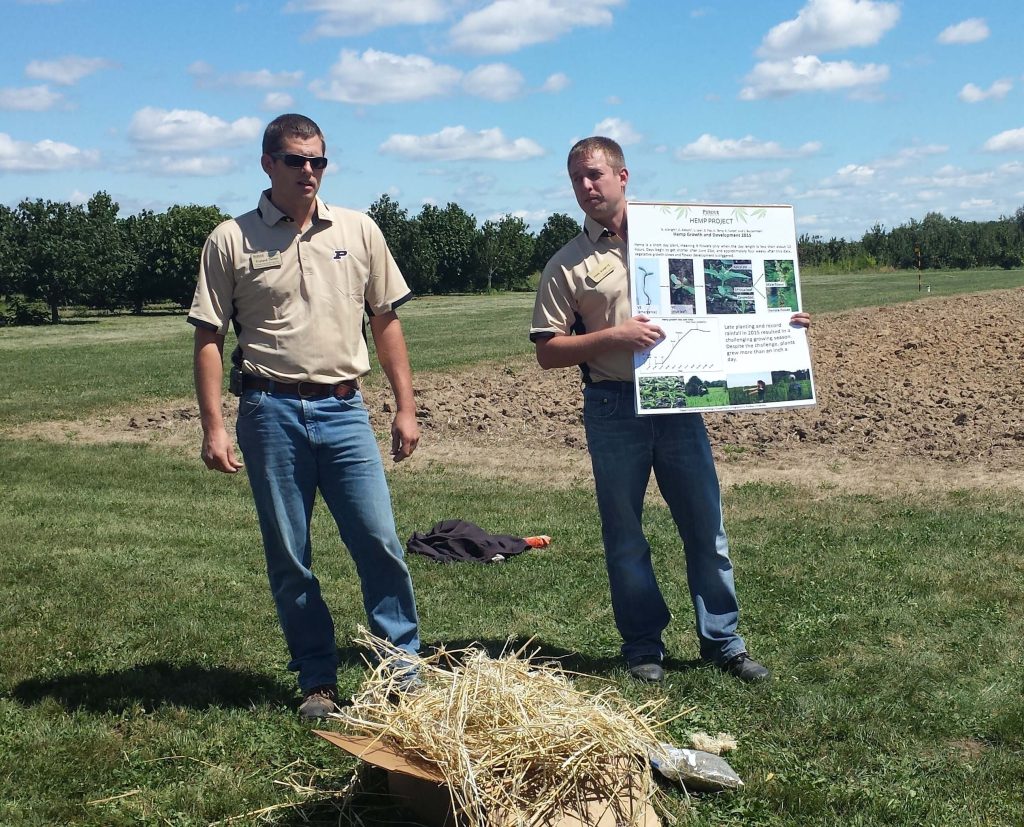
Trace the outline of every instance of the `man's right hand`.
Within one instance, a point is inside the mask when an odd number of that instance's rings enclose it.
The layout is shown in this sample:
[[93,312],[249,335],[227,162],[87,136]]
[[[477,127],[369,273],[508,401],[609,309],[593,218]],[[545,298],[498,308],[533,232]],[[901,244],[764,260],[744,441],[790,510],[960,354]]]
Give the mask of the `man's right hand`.
[[204,434],[201,452],[201,458],[208,469],[220,471],[226,473],[236,473],[244,464],[236,458],[233,443],[224,428],[218,430]]
[[646,350],[665,338],[665,333],[660,327],[653,323],[645,315],[637,315],[615,327],[617,341],[635,352]]

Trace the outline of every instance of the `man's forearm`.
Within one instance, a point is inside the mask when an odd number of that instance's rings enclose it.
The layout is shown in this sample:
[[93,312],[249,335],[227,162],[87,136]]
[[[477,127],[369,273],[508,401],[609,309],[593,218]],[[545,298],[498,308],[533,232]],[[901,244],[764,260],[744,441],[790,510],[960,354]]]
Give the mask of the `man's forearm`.
[[538,362],[543,369],[565,368],[578,365],[591,360],[595,357],[615,348],[614,328],[579,335],[557,335],[536,341],[536,353]]
[[197,328],[195,336],[194,357],[194,379],[197,399],[200,411],[201,421],[204,432],[214,429],[222,429],[224,425],[221,403],[222,399],[223,367],[223,337]]
[[385,315],[370,317],[370,324],[379,363],[392,388],[398,411],[415,411],[415,406],[411,368],[406,345],[400,322],[393,312]]

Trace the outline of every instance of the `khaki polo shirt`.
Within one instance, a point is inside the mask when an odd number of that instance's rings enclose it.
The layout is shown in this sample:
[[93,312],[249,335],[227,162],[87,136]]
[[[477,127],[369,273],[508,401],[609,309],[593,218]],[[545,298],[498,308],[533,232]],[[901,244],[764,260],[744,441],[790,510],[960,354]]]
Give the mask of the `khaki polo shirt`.
[[304,232],[270,202],[269,190],[263,193],[257,209],[221,224],[209,235],[203,250],[197,287],[188,320],[194,325],[225,335],[230,322],[235,321],[244,372],[279,381],[335,383],[360,377],[371,370],[363,329],[363,314],[378,315],[394,310],[412,296],[378,226],[366,214],[326,204],[317,197],[314,219]]
[[[583,334],[613,327],[632,317],[625,242],[587,216],[582,233],[566,244],[550,259],[543,272],[538,289],[530,334],[531,342],[555,335]],[[633,353],[627,350],[607,352],[580,366],[585,381],[633,381]]]

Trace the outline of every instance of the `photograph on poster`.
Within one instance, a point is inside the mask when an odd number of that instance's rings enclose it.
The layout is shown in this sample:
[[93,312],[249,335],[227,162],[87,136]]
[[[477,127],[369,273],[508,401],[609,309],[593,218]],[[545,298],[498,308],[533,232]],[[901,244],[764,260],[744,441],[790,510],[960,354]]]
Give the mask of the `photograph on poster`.
[[706,313],[711,314],[749,314],[755,312],[752,260],[704,259],[704,281],[706,301]]
[[694,314],[696,310],[695,286],[693,264],[693,259],[674,259],[668,259],[670,305],[672,314]]

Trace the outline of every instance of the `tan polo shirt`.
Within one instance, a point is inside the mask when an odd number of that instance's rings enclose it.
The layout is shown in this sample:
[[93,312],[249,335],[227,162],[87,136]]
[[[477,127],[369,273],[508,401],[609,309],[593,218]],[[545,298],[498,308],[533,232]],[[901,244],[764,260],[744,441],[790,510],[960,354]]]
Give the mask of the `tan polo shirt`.
[[[613,327],[631,318],[626,243],[587,216],[582,232],[558,251],[546,265],[539,284],[530,334],[531,342],[554,335],[592,332]],[[633,381],[633,353],[626,350],[605,353],[580,366],[585,381]]]
[[245,372],[279,381],[335,383],[360,377],[371,370],[363,330],[363,314],[379,315],[393,310],[413,297],[376,224],[366,214],[326,204],[317,197],[314,218],[305,232],[274,206],[265,190],[256,210],[222,223],[209,235],[203,250],[197,287],[188,320],[191,324],[225,335],[232,320],[236,323]]

